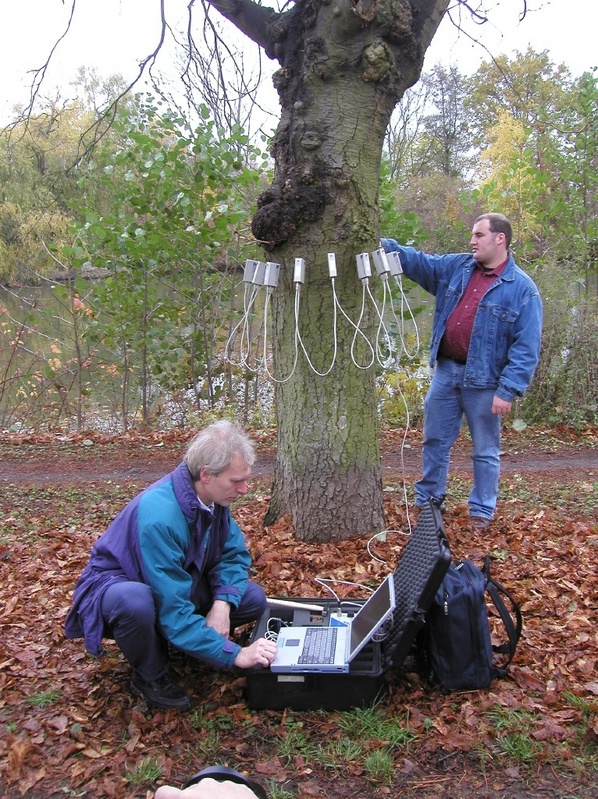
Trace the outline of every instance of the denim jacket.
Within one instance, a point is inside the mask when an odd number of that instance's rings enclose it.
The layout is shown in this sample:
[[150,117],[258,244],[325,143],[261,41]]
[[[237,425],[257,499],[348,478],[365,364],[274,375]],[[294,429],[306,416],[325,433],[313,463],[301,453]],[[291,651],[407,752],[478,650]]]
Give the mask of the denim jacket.
[[[542,328],[542,304],[538,289],[532,279],[518,266],[510,254],[506,268],[481,299],[474,321],[465,369],[464,385],[474,388],[492,388],[500,399],[510,401],[524,393],[530,383],[539,360]],[[476,266],[475,260],[471,254],[428,255],[414,248],[400,246],[394,239],[382,238],[382,245],[386,252],[395,251],[399,253],[404,274],[436,297],[435,309],[432,329],[430,366],[434,366],[448,319],[463,294]]]

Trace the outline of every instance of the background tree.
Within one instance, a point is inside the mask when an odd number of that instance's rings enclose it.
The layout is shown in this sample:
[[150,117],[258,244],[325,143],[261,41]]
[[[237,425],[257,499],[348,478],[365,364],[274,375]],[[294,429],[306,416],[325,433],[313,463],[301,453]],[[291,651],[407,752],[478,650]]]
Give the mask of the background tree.
[[[65,96],[65,90],[56,90],[49,96],[39,96],[35,112],[26,117],[18,108],[16,121],[0,131],[0,280],[39,282],[50,272],[60,271],[48,252],[51,247],[58,248],[68,240],[68,226],[74,215],[75,206],[81,207],[83,197],[78,181],[78,166],[83,163],[90,129],[99,123],[102,134],[102,145],[104,154],[116,146],[114,133],[106,123],[101,121],[101,108],[122,90],[122,79],[117,76],[102,81],[95,73],[81,69],[71,85],[74,97]],[[93,204],[100,201],[99,197],[86,195],[86,202]]]
[[423,130],[417,148],[426,155],[421,160],[421,174],[428,174],[438,172],[450,177],[464,178],[471,165],[471,154],[472,138],[470,130],[469,115],[464,113],[464,100],[466,96],[466,79],[454,65],[448,68],[437,64],[431,72],[422,76],[422,82],[427,90],[427,98],[429,109],[423,118]]
[[[385,220],[386,230],[396,236],[403,235],[402,241],[417,240],[419,244],[436,252],[460,249],[472,212],[466,213],[461,198],[471,178],[474,154],[472,138],[464,102],[467,96],[468,81],[455,67],[446,68],[437,64],[429,73],[423,74],[421,80],[406,92],[397,105],[389,126],[386,143],[390,172],[382,177],[392,197],[397,219]],[[409,219],[416,212],[420,230],[413,229],[413,237],[405,236],[400,221]]]

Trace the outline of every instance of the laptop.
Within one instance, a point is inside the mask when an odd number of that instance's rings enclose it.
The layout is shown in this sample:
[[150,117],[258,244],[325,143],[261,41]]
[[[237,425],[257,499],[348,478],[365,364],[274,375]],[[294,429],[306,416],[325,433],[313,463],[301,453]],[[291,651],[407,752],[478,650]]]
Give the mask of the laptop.
[[395,600],[393,576],[389,575],[363,605],[354,617],[342,622],[333,623],[329,626],[297,626],[281,627],[277,640],[278,652],[270,667],[271,671],[277,673],[305,672],[326,673],[345,673],[349,671],[350,663],[390,617],[395,607]]

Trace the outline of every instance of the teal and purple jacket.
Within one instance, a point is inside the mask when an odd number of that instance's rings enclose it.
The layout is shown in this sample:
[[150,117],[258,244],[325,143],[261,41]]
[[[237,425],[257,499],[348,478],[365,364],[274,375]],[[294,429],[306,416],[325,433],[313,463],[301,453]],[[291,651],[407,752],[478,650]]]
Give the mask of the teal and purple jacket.
[[144,490],[125,507],[93,547],[89,561],[75,586],[72,605],[65,624],[66,638],[84,638],[87,650],[94,655],[102,654],[102,642],[105,632],[101,609],[102,596],[107,587],[117,581],[128,580],[144,583],[152,589],[157,611],[158,624],[164,637],[178,649],[218,667],[232,668],[240,647],[205,624],[205,617],[198,612],[193,600],[199,581],[207,581],[213,601],[219,598],[237,607],[246,589],[251,558],[240,530],[227,508],[215,504],[213,514],[200,504],[188,467],[182,462],[175,470]]

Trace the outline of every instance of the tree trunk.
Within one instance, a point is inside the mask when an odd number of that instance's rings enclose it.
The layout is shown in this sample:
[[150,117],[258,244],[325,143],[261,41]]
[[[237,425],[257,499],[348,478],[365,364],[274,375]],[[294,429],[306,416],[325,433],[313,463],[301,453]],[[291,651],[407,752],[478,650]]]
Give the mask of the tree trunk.
[[[374,533],[384,526],[375,385],[375,364],[365,368],[372,354],[339,309],[335,365],[327,372],[335,354],[333,297],[326,253],[335,252],[338,272],[335,287],[341,307],[356,325],[360,317],[364,287],[357,274],[355,255],[377,248],[379,233],[378,187],[382,144],[392,110],[404,92],[419,77],[425,52],[447,7],[448,0],[379,0],[375,2],[299,0],[290,10],[278,15],[248,1],[210,3],[280,62],[281,68],[274,76],[283,111],[272,149],[275,162],[274,184],[260,197],[252,228],[268,259],[281,264],[280,282],[274,293],[274,353],[278,449],[274,488],[267,524],[283,513],[290,513],[299,539],[321,541]],[[327,376],[317,375],[301,350],[292,377],[296,342],[293,268],[295,256],[306,260],[306,277],[299,300],[299,332],[312,365]],[[370,303],[359,325],[375,349],[376,315]]]

